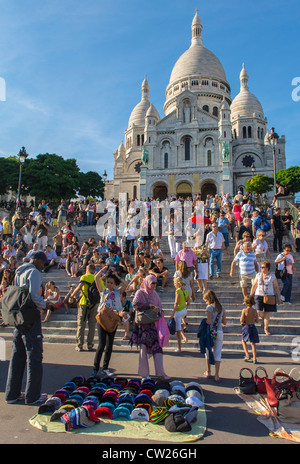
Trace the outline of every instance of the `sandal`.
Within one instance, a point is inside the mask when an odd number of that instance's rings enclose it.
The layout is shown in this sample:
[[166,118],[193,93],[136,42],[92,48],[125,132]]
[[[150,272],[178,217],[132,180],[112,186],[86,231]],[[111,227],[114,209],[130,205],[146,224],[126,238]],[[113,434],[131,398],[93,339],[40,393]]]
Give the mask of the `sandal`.
[[211,378],[211,376],[206,370],[203,375],[204,375],[204,377],[208,379],[209,378]]

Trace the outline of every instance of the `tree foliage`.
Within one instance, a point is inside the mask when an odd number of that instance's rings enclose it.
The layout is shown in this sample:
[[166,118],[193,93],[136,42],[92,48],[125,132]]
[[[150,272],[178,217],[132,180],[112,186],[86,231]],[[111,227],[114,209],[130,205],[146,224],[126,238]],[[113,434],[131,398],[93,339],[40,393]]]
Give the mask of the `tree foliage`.
[[273,188],[274,180],[266,175],[257,175],[255,176],[254,176],[250,179],[246,181],[245,185],[247,192],[261,194],[269,192]]
[[277,172],[276,177],[277,182],[281,184],[282,185],[287,185],[292,193],[296,193],[300,192],[300,167],[298,166],[294,166],[286,169],[281,170]]
[[4,194],[10,190],[17,191],[18,187],[19,171],[19,164],[16,157],[9,157],[7,158],[0,158],[0,194]]
[[[56,202],[63,198],[67,200],[73,198],[78,194],[85,196],[99,197],[103,197],[104,184],[100,175],[96,172],[90,171],[86,173],[80,172],[76,159],[65,159],[60,155],[45,153],[47,154],[40,154],[35,158],[27,159],[23,165],[22,172],[21,193],[33,195],[38,200],[45,199]],[[0,194],[4,194],[11,190],[17,192],[19,179],[20,165],[18,157],[13,157],[3,158],[0,158]]]
[[86,197],[90,196],[94,198],[99,197],[103,198],[104,192],[104,183],[101,177],[97,172],[90,171],[86,173],[79,172],[78,194]]
[[76,193],[78,182],[79,169],[75,159],[68,159],[66,160],[62,157],[55,154],[39,154],[35,159],[31,159],[26,162],[23,169],[24,181],[27,191],[30,195],[35,196],[38,200],[47,198],[56,201],[62,199],[60,198],[68,199],[72,198]]

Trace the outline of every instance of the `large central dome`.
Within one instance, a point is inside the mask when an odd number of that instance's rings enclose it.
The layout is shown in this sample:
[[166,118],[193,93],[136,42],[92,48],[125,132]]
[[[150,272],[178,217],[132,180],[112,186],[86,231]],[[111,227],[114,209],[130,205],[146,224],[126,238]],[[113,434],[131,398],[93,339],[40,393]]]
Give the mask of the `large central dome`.
[[217,57],[209,50],[203,46],[202,37],[202,24],[197,12],[197,10],[192,23],[192,42],[190,48],[183,53],[176,63],[171,74],[169,85],[183,78],[192,77],[211,78],[227,82],[226,81],[226,76],[223,68]]
[[188,89],[198,93],[202,91],[220,94],[222,99],[226,97],[230,99],[230,87],[227,81],[223,67],[218,58],[209,50],[203,46],[202,37],[202,24],[197,12],[196,13],[192,23],[192,40],[190,48],[185,51],[176,62],[171,74],[169,82],[166,91],[165,114],[169,113],[173,108],[172,100],[181,90]]
[[176,63],[172,71],[169,84],[174,83],[182,78],[191,77],[211,78],[227,82],[226,81],[226,76],[223,68],[217,57],[209,50],[201,45],[193,45],[185,52],[181,56]]

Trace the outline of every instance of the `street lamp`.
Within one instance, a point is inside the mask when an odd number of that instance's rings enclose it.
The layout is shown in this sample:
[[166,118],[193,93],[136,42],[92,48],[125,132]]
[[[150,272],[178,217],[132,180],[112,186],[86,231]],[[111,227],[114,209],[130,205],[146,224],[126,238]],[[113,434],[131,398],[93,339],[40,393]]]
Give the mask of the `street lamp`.
[[106,170],[105,170],[102,176],[104,181],[105,183],[107,179],[107,175]]
[[17,203],[17,209],[21,209],[20,206],[20,199],[21,187],[22,169],[26,159],[29,156],[26,151],[25,147],[22,147],[18,154],[19,158],[20,165],[19,180],[18,190]]
[[279,137],[277,133],[275,132],[273,126],[271,129],[271,132],[268,138],[269,138],[269,142],[272,144],[273,156],[273,160],[274,178],[274,194],[276,194],[276,160],[275,151],[275,147],[277,144]]

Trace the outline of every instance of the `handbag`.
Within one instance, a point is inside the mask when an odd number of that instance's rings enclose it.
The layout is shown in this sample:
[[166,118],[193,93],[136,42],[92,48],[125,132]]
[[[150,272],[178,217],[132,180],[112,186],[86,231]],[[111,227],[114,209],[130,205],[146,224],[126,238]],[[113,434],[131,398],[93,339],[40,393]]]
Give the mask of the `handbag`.
[[282,382],[275,387],[275,393],[277,400],[278,398],[277,413],[278,419],[282,422],[293,424],[300,424],[300,382],[293,379],[289,379],[289,380]]
[[290,394],[287,398],[279,400],[278,405],[277,411],[277,415],[278,419],[282,422],[293,424],[300,424],[300,393],[295,392],[290,397]]
[[173,335],[176,333],[176,323],[174,318],[170,318],[168,321],[168,326],[170,334]]
[[[268,378],[268,375],[265,369],[265,368],[260,366],[260,367],[257,368],[255,372],[254,378],[256,386],[257,393],[265,394],[266,393],[266,389],[265,378]],[[258,373],[259,370],[263,371],[265,375],[262,377],[259,376]]]
[[96,318],[97,321],[100,325],[106,332],[110,333],[114,332],[117,328],[119,321],[120,323],[120,318],[117,312],[109,308],[105,305],[104,305],[101,310],[97,313]]
[[155,312],[153,308],[148,308],[142,311],[136,311],[136,317],[135,321],[137,324],[144,325],[150,324],[155,322],[158,321],[161,316],[161,311]]
[[[240,371],[239,388],[241,393],[246,394],[255,394],[256,392],[256,386],[253,373],[251,369],[246,368],[242,368]],[[247,371],[252,375],[249,377],[243,377],[242,371]]]
[[155,322],[155,325],[158,336],[159,344],[161,348],[166,347],[168,346],[170,337],[170,332],[163,312],[162,310],[161,315],[161,316],[158,321]]
[[278,399],[276,396],[276,392],[275,387],[279,385],[282,382],[277,381],[277,377],[282,377],[286,378],[290,380],[292,378],[287,374],[278,370],[276,370],[273,375],[272,379],[264,378],[265,383],[266,387],[267,399],[268,402],[271,407],[277,407],[278,403]]

